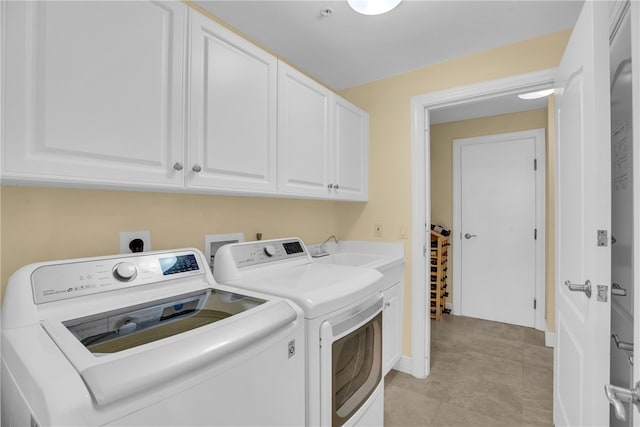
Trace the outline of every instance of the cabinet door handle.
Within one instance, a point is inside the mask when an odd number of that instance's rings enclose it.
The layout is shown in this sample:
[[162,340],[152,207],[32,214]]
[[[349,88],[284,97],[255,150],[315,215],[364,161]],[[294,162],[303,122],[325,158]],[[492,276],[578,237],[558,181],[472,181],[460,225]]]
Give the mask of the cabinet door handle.
[[197,164],[196,164],[192,167],[192,171],[196,173],[197,173],[201,172],[202,168],[201,165]]
[[339,185],[337,184],[335,184],[334,187],[335,190],[338,190],[339,189]]
[[173,169],[177,171],[179,171],[183,170],[183,164],[181,162],[177,162],[173,165]]
[[329,183],[327,186],[328,189],[332,189],[333,188],[333,184]]

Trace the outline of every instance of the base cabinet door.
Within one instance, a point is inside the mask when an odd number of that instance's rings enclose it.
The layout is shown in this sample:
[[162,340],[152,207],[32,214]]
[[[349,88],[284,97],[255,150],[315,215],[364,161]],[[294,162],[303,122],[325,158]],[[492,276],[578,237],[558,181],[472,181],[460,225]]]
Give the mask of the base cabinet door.
[[4,23],[5,33],[3,61],[4,87],[2,171],[4,182],[15,180],[47,184],[64,183],[130,187],[184,187],[184,177],[180,167],[184,159],[183,131],[184,87],[183,57],[186,43],[186,5],[179,2],[60,2],[56,1],[26,2],[5,2]]
[[267,193],[276,192],[277,84],[277,62],[276,58],[197,12],[192,10],[191,29],[190,99],[190,139],[188,148],[187,187],[199,189]]
[[387,374],[400,359],[402,348],[402,282],[398,282],[386,290],[384,292],[383,323],[383,375]]

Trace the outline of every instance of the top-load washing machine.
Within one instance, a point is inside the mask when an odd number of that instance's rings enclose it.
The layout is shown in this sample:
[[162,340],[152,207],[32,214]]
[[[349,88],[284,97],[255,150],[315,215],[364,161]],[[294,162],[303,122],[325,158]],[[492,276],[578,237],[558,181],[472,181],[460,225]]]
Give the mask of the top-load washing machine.
[[382,275],[374,269],[317,263],[312,260],[303,242],[297,237],[265,241],[238,243],[224,246],[216,252],[214,274],[217,281],[236,287],[291,299],[304,310],[307,327],[307,426],[382,425],[384,417],[382,363],[382,319],[383,297],[380,282]]
[[186,249],[32,264],[17,271],[9,281],[2,309],[1,342],[2,364],[2,426],[72,426],[133,425],[137,426],[248,425],[299,426],[305,424],[305,337],[303,312],[294,304],[276,296],[215,284],[205,257],[196,249]]

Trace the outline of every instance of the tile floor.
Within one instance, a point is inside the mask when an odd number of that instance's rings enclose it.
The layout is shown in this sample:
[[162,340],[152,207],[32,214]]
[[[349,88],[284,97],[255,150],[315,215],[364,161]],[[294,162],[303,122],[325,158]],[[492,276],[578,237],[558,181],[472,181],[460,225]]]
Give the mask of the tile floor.
[[427,379],[419,380],[410,375],[393,370],[385,377],[385,427],[402,426],[552,426],[553,350],[544,346],[544,334],[533,329],[459,316],[445,315],[441,321],[431,321],[431,373]]

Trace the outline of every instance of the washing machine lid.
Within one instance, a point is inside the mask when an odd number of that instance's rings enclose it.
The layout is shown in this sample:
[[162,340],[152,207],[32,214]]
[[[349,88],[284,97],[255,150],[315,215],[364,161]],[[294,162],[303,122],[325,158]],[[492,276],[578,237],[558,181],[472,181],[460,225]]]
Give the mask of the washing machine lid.
[[207,288],[202,290],[120,309],[104,312],[61,322],[75,338],[93,354],[98,356],[115,353],[183,333],[233,316],[265,303],[266,300],[212,288]]
[[273,297],[262,299],[224,289],[209,288],[170,298],[68,320],[58,321],[49,318],[41,325],[81,376],[98,405],[104,405],[139,394],[164,384],[194,375],[200,367],[223,362],[242,353],[243,349],[262,339],[282,332],[302,320],[302,314],[286,301]]
[[381,290],[380,280],[383,276],[378,270],[357,267],[328,264],[309,263],[301,265],[280,266],[269,268],[256,269],[246,272],[237,279],[227,282],[228,285],[291,299],[302,308],[305,314],[305,318],[310,319],[326,314],[360,301]]

